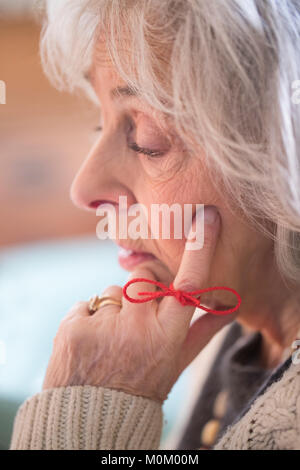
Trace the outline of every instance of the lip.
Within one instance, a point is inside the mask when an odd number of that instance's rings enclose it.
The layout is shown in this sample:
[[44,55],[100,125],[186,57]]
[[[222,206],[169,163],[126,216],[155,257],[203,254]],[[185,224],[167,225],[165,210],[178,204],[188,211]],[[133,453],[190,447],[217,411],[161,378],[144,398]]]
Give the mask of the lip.
[[146,261],[158,259],[154,255],[148,252],[138,251],[134,250],[131,246],[118,242],[117,245],[119,246],[118,261],[121,267],[126,270],[130,270],[139,264]]
[[140,250],[136,250],[134,246],[131,244],[127,244],[123,242],[118,240],[114,240],[114,241],[119,248],[126,250],[130,250],[136,252],[143,252]]

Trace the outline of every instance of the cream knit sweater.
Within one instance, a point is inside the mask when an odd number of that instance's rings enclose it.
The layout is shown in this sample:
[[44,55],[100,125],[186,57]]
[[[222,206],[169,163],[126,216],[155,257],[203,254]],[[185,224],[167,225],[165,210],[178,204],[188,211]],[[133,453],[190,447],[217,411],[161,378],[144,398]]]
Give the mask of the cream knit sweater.
[[[162,406],[156,402],[146,398],[107,388],[85,385],[87,386],[70,386],[45,390],[27,399],[20,407],[15,418],[10,449],[51,449],[56,450],[60,449],[77,450],[81,449],[108,450],[140,449],[147,450],[159,449],[163,420]],[[261,449],[300,450],[300,366],[292,363],[279,380],[270,385],[268,389],[254,401],[248,412],[236,423],[230,426],[214,447],[215,450],[228,449]]]

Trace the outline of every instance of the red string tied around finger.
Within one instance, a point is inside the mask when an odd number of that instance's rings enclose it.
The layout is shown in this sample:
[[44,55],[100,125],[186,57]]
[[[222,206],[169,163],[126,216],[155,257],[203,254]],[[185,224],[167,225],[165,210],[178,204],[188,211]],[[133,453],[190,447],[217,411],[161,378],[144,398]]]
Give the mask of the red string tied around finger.
[[[123,296],[129,301],[133,303],[142,303],[165,296],[174,296],[178,302],[179,302],[184,306],[189,305],[197,307],[209,313],[220,315],[232,313],[238,309],[241,303],[241,296],[233,289],[225,286],[219,287],[220,286],[206,288],[188,292],[180,289],[175,289],[173,283],[167,286],[160,282],[144,278],[134,278],[126,283],[123,288]],[[217,310],[211,309],[200,304],[201,294],[214,290],[226,290],[232,292],[237,297],[238,301],[237,306],[224,310]],[[150,292],[139,292],[138,295],[145,297],[142,299],[137,299],[130,297],[127,293],[127,288],[132,284],[137,282],[148,282],[162,289],[160,291]]]

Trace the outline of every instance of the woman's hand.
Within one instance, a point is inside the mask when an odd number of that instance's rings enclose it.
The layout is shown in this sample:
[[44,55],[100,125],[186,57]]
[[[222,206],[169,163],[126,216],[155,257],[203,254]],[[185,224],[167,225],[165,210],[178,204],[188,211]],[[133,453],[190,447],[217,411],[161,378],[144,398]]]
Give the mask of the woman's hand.
[[[173,297],[165,297],[159,301],[155,300],[139,304],[129,302],[122,295],[122,288],[118,286],[111,286],[102,293],[122,300],[122,308],[115,305],[102,306],[94,315],[88,315],[88,302],[78,302],[62,321],[53,342],[53,351],[48,366],[42,389],[75,385],[92,385],[121,390],[131,394],[147,397],[161,403],[167,398],[168,394],[181,373],[220,329],[235,318],[237,312],[226,315],[215,315],[208,313],[199,318],[190,326],[195,307],[182,305]],[[185,250],[174,283],[175,288],[189,291],[204,288],[208,276],[220,226],[219,215],[214,223],[205,225],[203,249],[194,251]],[[130,286],[128,294],[136,299],[139,291],[156,290],[154,285],[139,282]],[[155,278],[152,272],[141,265],[131,274],[130,279],[134,277]]]

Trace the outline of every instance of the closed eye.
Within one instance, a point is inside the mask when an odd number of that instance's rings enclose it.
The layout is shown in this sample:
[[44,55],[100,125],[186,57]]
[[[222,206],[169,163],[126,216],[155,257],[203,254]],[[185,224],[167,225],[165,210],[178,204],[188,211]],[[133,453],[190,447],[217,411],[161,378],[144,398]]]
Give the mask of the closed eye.
[[135,142],[130,142],[132,143],[128,144],[129,148],[138,153],[140,153],[146,155],[150,157],[159,157],[163,155],[163,152],[158,152],[160,151],[153,150],[138,146],[139,145]]
[[[140,147],[136,142],[132,142],[128,144],[129,148],[137,153],[140,153],[152,158],[159,157],[163,155],[163,152],[158,152],[160,151],[148,149],[144,147]],[[103,129],[103,127],[101,126],[96,126],[94,129],[95,132],[101,132]]]

